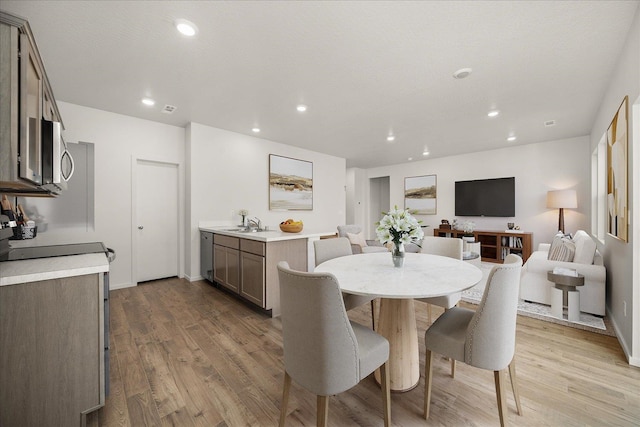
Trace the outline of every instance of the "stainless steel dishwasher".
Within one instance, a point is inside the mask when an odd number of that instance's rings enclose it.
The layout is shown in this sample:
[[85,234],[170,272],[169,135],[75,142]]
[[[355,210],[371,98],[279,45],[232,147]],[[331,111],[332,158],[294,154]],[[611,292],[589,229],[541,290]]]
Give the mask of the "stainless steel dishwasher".
[[200,242],[200,262],[201,276],[208,281],[213,282],[213,233],[204,231],[201,231],[200,234],[201,237]]

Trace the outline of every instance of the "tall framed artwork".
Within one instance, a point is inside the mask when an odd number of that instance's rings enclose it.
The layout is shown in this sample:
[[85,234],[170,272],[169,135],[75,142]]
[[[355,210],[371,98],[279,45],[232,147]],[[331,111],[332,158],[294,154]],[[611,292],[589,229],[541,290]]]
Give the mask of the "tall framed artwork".
[[269,210],[313,210],[313,163],[308,161],[301,160],[270,154],[269,159]]
[[404,191],[405,205],[405,209],[409,209],[412,213],[426,215],[435,215],[437,212],[437,182],[436,175],[425,175],[427,176],[405,177],[405,187]]
[[628,96],[625,97],[613,118],[607,132],[607,207],[608,227],[607,232],[614,237],[623,241],[628,241],[628,116]]

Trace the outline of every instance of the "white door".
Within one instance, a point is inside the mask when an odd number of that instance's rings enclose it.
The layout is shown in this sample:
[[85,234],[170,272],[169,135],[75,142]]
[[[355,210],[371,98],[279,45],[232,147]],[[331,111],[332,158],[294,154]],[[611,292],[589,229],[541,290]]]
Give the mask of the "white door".
[[178,214],[178,166],[174,164],[138,160],[136,164],[136,212],[137,222],[134,229],[136,236],[136,275],[137,282],[177,276],[179,259],[178,232],[179,223]]

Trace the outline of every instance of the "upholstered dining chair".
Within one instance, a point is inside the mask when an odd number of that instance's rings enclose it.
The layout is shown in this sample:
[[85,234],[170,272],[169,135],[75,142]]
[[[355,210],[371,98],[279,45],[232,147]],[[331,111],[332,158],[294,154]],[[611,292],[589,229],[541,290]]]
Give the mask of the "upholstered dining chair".
[[284,426],[287,411],[288,399],[292,379],[307,390],[317,395],[317,426],[326,426],[328,422],[328,397],[343,392],[353,387],[375,370],[380,367],[384,425],[389,426],[391,422],[390,411],[390,385],[388,373],[389,343],[385,338],[370,329],[350,320],[347,316],[337,279],[331,273],[310,273],[291,270],[287,262],[281,261],[278,265],[285,372],[279,426]]
[[[463,260],[463,239],[432,236],[425,236],[421,245],[421,253],[437,255],[448,257],[460,260]],[[455,306],[461,300],[461,293],[459,293],[437,297],[417,299],[420,301],[428,303],[428,323],[432,324],[432,310],[431,305],[436,305],[442,307],[446,310]]]
[[[339,237],[335,238],[323,239],[314,241],[315,264],[316,266],[328,260],[343,256],[352,255],[352,250],[350,242],[347,238]],[[372,329],[375,329],[375,320],[374,297],[342,293],[345,307],[347,311],[370,302],[371,309]]]
[[515,370],[515,340],[517,309],[522,258],[513,254],[509,254],[502,265],[495,265],[489,275],[482,299],[475,311],[466,308],[456,307],[446,311],[427,330],[425,336],[426,353],[425,364],[425,373],[424,418],[428,419],[430,410],[433,354],[434,352],[478,368],[494,371],[498,410],[501,426],[505,426],[507,422],[506,412],[505,373],[508,368],[518,415],[522,415]]

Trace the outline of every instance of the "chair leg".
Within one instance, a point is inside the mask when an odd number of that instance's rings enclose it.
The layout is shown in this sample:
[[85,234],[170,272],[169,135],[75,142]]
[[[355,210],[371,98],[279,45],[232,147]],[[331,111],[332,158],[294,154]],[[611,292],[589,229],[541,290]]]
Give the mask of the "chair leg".
[[317,427],[328,427],[328,410],[329,396],[325,396],[317,395]]
[[498,407],[500,422],[501,427],[505,427],[507,425],[506,412],[507,408],[506,403],[506,399],[504,387],[505,379],[504,381],[505,370],[501,370],[499,371],[494,371],[494,376],[496,391]]
[[451,377],[454,378],[455,378],[456,360],[452,358],[450,358],[451,373]]
[[521,416],[522,415],[522,411],[516,377],[515,358],[514,358],[508,367],[510,376],[510,380],[513,392],[517,410],[517,414]]
[[288,403],[289,394],[291,382],[291,378],[287,372],[285,371],[281,407],[279,426],[284,427],[285,423],[286,414]]
[[388,359],[380,368],[381,387],[383,402],[383,406],[384,423],[385,427],[389,427],[391,424],[391,411],[390,388],[390,381],[388,373],[389,364]]
[[430,405],[432,384],[432,369],[433,355],[431,351],[427,349],[426,351],[425,364],[425,382],[424,405],[424,418],[427,419],[429,418]]
[[374,299],[370,301],[371,307],[371,312],[372,326],[372,330],[375,330],[375,299]]

